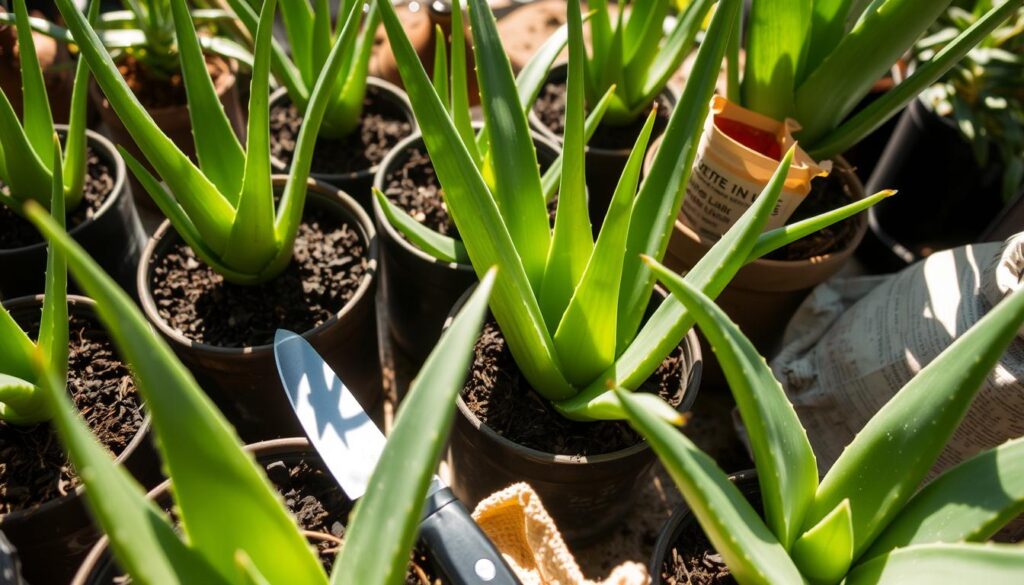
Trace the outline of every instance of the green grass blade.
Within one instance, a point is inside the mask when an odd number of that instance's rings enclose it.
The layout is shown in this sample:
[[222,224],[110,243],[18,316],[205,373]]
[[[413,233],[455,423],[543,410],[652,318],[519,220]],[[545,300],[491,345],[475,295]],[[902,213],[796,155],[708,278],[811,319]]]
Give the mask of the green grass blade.
[[255,59],[252,73],[246,154],[241,161],[244,166],[244,177],[238,187],[237,206],[227,247],[223,256],[224,263],[240,271],[248,273],[260,273],[278,255],[279,243],[275,234],[275,213],[270,161],[270,140],[269,93],[270,55],[276,0],[265,0],[255,41]]
[[806,76],[807,72],[815,70],[834,49],[843,37],[846,31],[846,26],[852,0],[813,0],[811,8],[811,22],[806,55],[801,64],[797,85],[801,83]]
[[[557,327],[578,283],[582,277],[594,246],[588,209],[585,178],[584,133],[585,100],[584,91],[584,51],[581,13],[577,2],[568,3],[569,57],[562,173],[554,228],[540,291],[541,308],[548,330],[553,333]],[[506,208],[506,220],[510,210]],[[580,381],[569,379],[575,383]]]
[[[746,39],[746,64],[742,89],[743,105],[755,111],[780,121],[793,114],[793,102],[797,79],[811,27],[812,0],[760,0],[752,5]],[[846,70],[845,75],[852,76],[854,72]]]
[[324,583],[326,579],[319,564],[282,505],[280,499],[250,455],[242,451],[237,435],[164,341],[155,332],[128,295],[37,205],[28,205],[26,215],[52,243],[67,254],[68,265],[78,284],[97,304],[97,314],[135,375],[136,385],[149,410],[165,469],[174,482],[174,494],[188,539],[221,575],[234,574],[234,555],[238,549],[246,551],[266,576],[274,582]]
[[182,74],[187,95],[189,112],[196,151],[200,166],[204,174],[233,205],[237,205],[237,200],[232,199],[241,191],[243,168],[246,164],[245,155],[214,88],[189,10],[184,0],[170,0],[178,43]]
[[82,58],[86,59],[94,77],[117,114],[141,150],[166,183],[211,248],[222,252],[227,240],[234,211],[230,204],[214,185],[173,143],[157,126],[125,82],[99,38],[70,0],[55,0],[61,13],[79,44]]
[[541,187],[537,158],[526,116],[520,104],[510,64],[498,34],[494,17],[486,0],[470,0],[470,17],[473,33],[478,78],[485,121],[491,138],[488,150],[494,175],[494,189],[492,194],[501,210],[513,243],[534,290],[539,290],[543,279],[551,237],[548,215]]
[[[60,380],[66,383],[69,348],[67,286],[67,271],[65,254],[57,247],[49,245],[47,251],[47,261],[45,277],[45,291],[41,315],[37,345],[42,352],[51,371],[57,374]],[[56,225],[65,229],[65,207],[63,186],[59,178],[63,175],[62,164],[62,155],[59,137],[55,133],[51,139],[51,146],[54,174],[55,179],[52,186],[50,212]]]
[[[605,93],[587,116],[584,131],[584,142],[588,143],[601,123],[610,105],[617,87],[611,86]],[[552,200],[558,190],[562,172],[564,151],[560,151],[558,155],[542,176],[542,188],[546,202]]]
[[670,79],[678,70],[686,56],[694,45],[695,38],[715,0],[694,0],[687,7],[685,11],[679,18],[675,27],[655,54],[653,61],[642,71],[637,71],[635,84],[639,91],[635,99],[635,105],[647,106],[665,87]]
[[[14,7],[17,37],[20,57],[23,97],[23,114],[24,130],[30,144],[48,169],[52,171],[49,162],[49,154],[51,150],[51,141],[54,131],[53,120],[41,67],[38,60],[25,0],[15,0]],[[43,193],[49,193],[48,187]]]
[[904,546],[941,542],[984,542],[1024,511],[1024,438],[1019,438],[981,453],[949,470],[931,482],[911,498],[874,542],[862,558],[869,559]]
[[1024,569],[1024,549],[1019,546],[986,544],[935,544],[908,547],[874,559],[855,568],[843,582],[847,585],[933,585],[937,583],[967,583],[982,579],[986,585],[1019,585]]
[[895,516],[914,493],[966,413],[977,391],[1024,321],[1024,291],[1007,297],[916,375],[871,419],[848,446],[823,479],[807,519],[806,524],[817,523],[843,499],[849,499],[852,511],[856,554],[862,553]]
[[[72,91],[67,134],[65,141],[65,157],[63,167],[64,200],[67,209],[75,210],[81,202],[87,169],[87,143],[86,138],[88,101],[89,71],[87,63],[84,59],[79,59],[76,65]],[[89,6],[88,18],[91,23],[97,22],[100,0],[92,0]]]
[[214,570],[199,551],[190,548],[179,539],[165,514],[151,501],[146,498],[144,490],[125,469],[114,464],[108,451],[97,442],[71,403],[59,374],[51,370],[41,369],[39,378],[54,415],[52,421],[72,462],[86,487],[85,498],[93,517],[110,539],[110,546],[119,565],[137,583],[144,585],[188,585],[198,583],[214,585],[228,585],[232,580]]
[[[435,24],[435,44],[434,67],[432,78],[435,91],[444,101],[451,95],[449,87],[448,56],[447,58],[446,39],[440,24]],[[453,114],[451,102],[449,100],[449,114]]]
[[660,264],[651,261],[651,266],[658,278],[686,308],[712,346],[730,387],[749,437],[760,484],[767,522],[778,540],[788,549],[796,540],[818,485],[816,461],[806,434],[792,405],[764,359],[726,314],[696,287]]
[[464,245],[461,241],[438,233],[428,228],[413,218],[403,210],[390,202],[384,194],[375,188],[373,193],[389,223],[416,246],[433,257],[444,262],[464,264],[470,264],[470,259]]
[[490,269],[433,350],[413,382],[396,418],[393,430],[345,535],[345,545],[332,573],[332,584],[371,583],[398,585],[404,582],[409,556],[415,541],[428,487],[443,450],[455,413],[454,402],[465,381],[473,356],[473,349],[487,312],[488,299],[495,280],[495,269]]
[[478,274],[496,265],[499,271],[491,303],[492,312],[500,325],[518,365],[537,390],[546,396],[556,399],[571,397],[575,392],[560,373],[551,339],[544,324],[539,305],[508,230],[480,172],[447,115],[444,105],[435,92],[391,4],[384,1],[380,6],[388,37],[395,52],[400,72],[441,185],[451,214]]
[[833,157],[856,144],[898,112],[921,92],[936,81],[1020,7],[1020,0],[1013,0],[1002,4],[992,9],[926,62],[918,64],[912,75],[833,130],[825,127],[818,139],[803,131],[798,136],[811,146],[809,150],[811,155],[819,160]]
[[640,262],[640,254],[646,254],[658,260],[663,257],[682,203],[700,135],[709,110],[709,105],[719,74],[730,32],[742,3],[736,0],[721,0],[709,27],[683,94],[675,107],[648,175],[643,181],[634,204],[627,245],[619,305],[619,348],[624,347],[633,337],[646,310],[653,286],[653,280],[649,270]]
[[[307,89],[312,86],[316,77],[316,72],[313,65],[313,11],[307,0],[292,0],[283,2],[281,9],[283,20],[291,51],[292,58],[300,73]],[[249,27],[251,33],[255,34],[255,27]]]
[[0,155],[4,160],[2,178],[9,188],[11,201],[19,204],[29,200],[35,200],[41,204],[49,205],[48,196],[53,178],[51,172],[34,149],[6,95],[0,92]]
[[746,584],[761,584],[804,583],[803,579],[784,549],[753,508],[712,458],[701,451],[681,432],[643,407],[632,393],[619,391],[617,395],[628,417],[629,422],[647,441],[673,479],[715,549],[722,557],[737,581]]
[[618,296],[631,209],[646,151],[657,113],[655,108],[648,117],[625,166],[609,205],[605,220],[583,275],[558,325],[554,338],[555,347],[567,378],[577,386],[584,386],[613,364],[616,356]]
[[889,71],[892,66],[945,10],[951,0],[888,0],[883,7],[866,12],[859,23],[843,38],[828,57],[795,89],[793,117],[803,126],[797,137],[804,143],[814,146],[839,124],[869,92],[874,83]]

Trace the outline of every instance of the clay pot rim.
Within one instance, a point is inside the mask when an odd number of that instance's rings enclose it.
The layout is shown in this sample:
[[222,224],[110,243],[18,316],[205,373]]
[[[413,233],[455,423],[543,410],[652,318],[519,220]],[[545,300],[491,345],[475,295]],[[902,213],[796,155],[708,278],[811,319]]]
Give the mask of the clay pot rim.
[[[467,264],[455,262],[444,262],[433,257],[411,243],[395,229],[387,219],[375,196],[372,203],[375,220],[381,231],[387,238],[394,241],[407,252],[426,263],[443,266],[455,271],[476,274],[472,264]],[[411,134],[399,142],[388,153],[378,166],[374,178],[373,186],[383,192],[385,177],[390,167],[394,165],[396,160],[413,144],[423,142],[423,135],[418,126]],[[556,159],[561,149],[547,137],[536,131],[531,129],[531,134],[534,141],[550,149],[555,155]],[[477,129],[482,128],[482,123],[474,122],[473,126]]]
[[[647,567],[652,580],[658,581],[660,575],[661,567],[680,530],[685,522],[693,519],[692,510],[685,500],[676,507],[672,514],[660,530]],[[759,494],[760,490],[757,480],[758,476],[756,469],[750,468],[729,474],[729,479],[742,490],[744,485],[750,486],[751,490]]]
[[[545,137],[551,142],[561,147],[562,143],[562,137],[554,132],[538,118],[534,111],[535,102],[530,107],[527,116],[531,129]],[[585,147],[585,154],[593,154],[603,156],[627,157],[632,153],[632,148],[610,149],[590,146],[588,143]],[[553,79],[567,78],[568,70],[568,61],[558,61],[551,66],[545,79],[545,84]],[[670,102],[674,111],[680,97],[666,84],[656,97],[663,97]],[[661,137],[656,135],[651,141],[652,143]],[[653,143],[647,147],[648,153],[652,149]]]
[[[403,112],[411,126],[411,136],[419,133],[419,128],[406,93],[396,85],[383,79],[372,76],[367,76],[367,85],[381,91],[381,97],[383,101],[390,102]],[[345,173],[319,173],[311,171],[310,176],[324,182],[335,183],[345,180],[349,181],[374,178],[381,167],[385,164],[392,151],[396,150],[405,139],[403,139],[377,164],[367,168]],[[276,103],[286,100],[290,101],[286,87],[281,87],[270,95],[268,105],[272,109]],[[290,169],[290,165],[271,155],[271,165],[274,172],[285,173]]]
[[[336,205],[342,212],[343,216],[361,230],[367,246],[366,258],[369,265],[354,295],[335,313],[322,323],[300,334],[304,338],[308,340],[341,323],[367,295],[373,286],[379,263],[377,234],[371,221],[366,213],[352,197],[342,190],[310,177],[307,181],[307,203],[310,195],[322,197],[328,205]],[[227,357],[273,351],[273,343],[241,347],[223,347],[195,341],[170,326],[158,313],[149,282],[149,276],[157,249],[166,237],[180,238],[169,221],[165,219],[149,239],[141,254],[136,276],[140,305],[148,321],[157,328],[162,335],[177,345],[209,355]],[[272,181],[275,188],[282,188],[287,183],[287,175],[272,175]]]
[[[126,191],[127,172],[125,162],[109,139],[90,129],[85,130],[87,143],[99,157],[106,159],[114,179],[114,185],[99,208],[92,217],[88,217],[80,224],[67,231],[73,238],[111,210],[124,195]],[[49,243],[45,239],[40,242],[16,248],[0,248],[0,259],[8,255],[15,255],[45,248]],[[55,131],[62,136],[66,136],[68,129],[67,124],[54,124]]]
[[[550,453],[521,445],[499,434],[488,426],[469,410],[460,391],[456,402],[459,411],[476,430],[484,435],[485,439],[517,453],[521,457],[531,461],[548,464],[559,464],[575,466],[601,464],[631,457],[650,449],[649,443],[643,439],[631,446],[611,452],[594,455],[576,456]],[[690,411],[699,391],[703,366],[703,359],[695,328],[691,327],[680,343],[691,359],[685,383],[681,381],[682,401],[674,408],[681,413]],[[442,330],[447,330],[455,316],[478,285],[474,284],[460,298],[450,312]],[[658,290],[664,299],[668,294]]]
[[[47,501],[35,506],[0,515],[0,530],[4,524],[25,519],[64,506],[81,497],[84,492],[85,486],[80,483],[73,491],[65,495]],[[113,459],[116,464],[123,464],[142,444],[148,437],[151,425],[151,415],[146,411],[141,425],[123,451]],[[87,314],[95,321],[99,322],[96,312],[96,302],[90,298],[78,295],[68,294],[67,299],[70,311],[79,310]],[[3,307],[13,311],[36,304],[42,305],[44,294],[16,297],[2,302]]]

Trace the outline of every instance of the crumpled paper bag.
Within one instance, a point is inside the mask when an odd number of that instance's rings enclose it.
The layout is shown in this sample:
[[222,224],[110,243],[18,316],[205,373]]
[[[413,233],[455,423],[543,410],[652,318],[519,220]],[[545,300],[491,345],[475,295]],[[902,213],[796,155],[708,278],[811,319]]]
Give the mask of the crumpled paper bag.
[[648,585],[650,581],[645,565],[633,562],[626,562],[616,567],[607,579],[597,582],[586,579],[564,541],[557,527],[533,489],[527,483],[517,483],[493,494],[478,504],[472,517],[492,541],[524,585]]

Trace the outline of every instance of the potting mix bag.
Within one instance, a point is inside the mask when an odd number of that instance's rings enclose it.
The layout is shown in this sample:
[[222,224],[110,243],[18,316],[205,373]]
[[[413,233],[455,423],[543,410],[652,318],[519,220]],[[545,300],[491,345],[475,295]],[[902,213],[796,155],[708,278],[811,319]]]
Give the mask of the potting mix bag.
[[[1021,279],[1024,274],[1024,234],[1017,234],[1004,243],[977,244],[937,253],[891,276],[835,279],[818,286],[799,309],[787,327],[781,352],[772,362],[772,369],[794,404],[817,455],[820,471],[828,470],[854,436],[876,412],[920,370],[973,325],[1001,299],[1022,286]],[[972,455],[1024,434],[1024,332],[1020,332],[976,396],[971,408],[932,471],[931,477]],[[1024,522],[1018,520],[1001,538],[1024,539]]]
[[479,503],[473,513],[473,518],[492,541],[524,585],[647,585],[649,581],[646,567],[636,562],[626,562],[615,568],[607,579],[597,582],[585,579],[575,559],[565,543],[557,527],[533,489],[527,483],[517,483],[491,495]]
[[[698,148],[679,219],[702,236],[713,242],[718,240],[750,206],[771,178],[785,152],[795,143],[793,132],[799,130],[799,125],[792,119],[780,122],[744,108],[716,95],[712,100],[710,111]],[[831,169],[831,162],[816,163],[808,154],[798,147],[782,193],[766,227],[770,229],[783,226],[811,189],[811,182],[814,177],[827,175]]]

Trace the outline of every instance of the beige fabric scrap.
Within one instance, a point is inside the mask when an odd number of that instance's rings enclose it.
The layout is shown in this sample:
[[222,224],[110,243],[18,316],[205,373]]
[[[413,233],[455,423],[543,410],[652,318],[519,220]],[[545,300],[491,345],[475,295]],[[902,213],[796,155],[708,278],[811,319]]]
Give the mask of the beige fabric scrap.
[[557,527],[533,489],[527,483],[517,483],[493,494],[478,504],[472,516],[493,542],[524,585],[648,585],[650,581],[645,566],[634,562],[626,562],[615,568],[606,580],[598,582],[585,579],[579,567],[564,541]]

